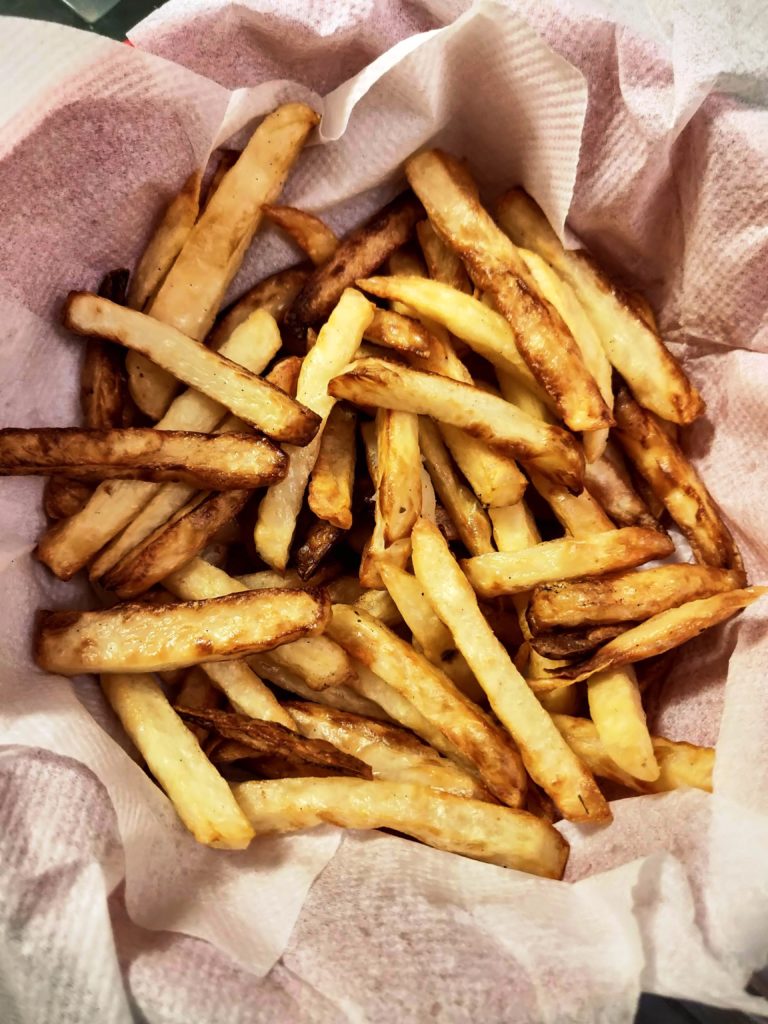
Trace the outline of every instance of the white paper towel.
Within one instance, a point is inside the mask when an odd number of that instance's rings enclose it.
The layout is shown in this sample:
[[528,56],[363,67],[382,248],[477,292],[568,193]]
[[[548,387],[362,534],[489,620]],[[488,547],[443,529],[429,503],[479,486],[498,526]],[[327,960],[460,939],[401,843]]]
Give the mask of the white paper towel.
[[[756,440],[768,430],[764,267],[768,242],[755,184],[765,177],[764,71],[759,47],[744,47],[738,17],[719,33],[716,10],[702,20],[692,4],[632,13],[634,33],[620,24],[612,4],[456,3],[247,3],[177,0],[131,32],[134,43],[192,69],[71,30],[7,20],[0,45],[6,125],[0,134],[0,294],[6,345],[0,401],[3,426],[74,422],[79,343],[52,326],[57,304],[70,287],[93,287],[105,269],[133,262],[159,209],[187,174],[216,146],[283,98],[325,98],[320,136],[292,177],[285,195],[345,230],[393,192],[402,157],[432,138],[470,158],[488,191],[520,181],[561,225],[573,197],[570,225],[660,303],[663,324],[709,403],[709,421],[693,428],[691,442],[706,479],[731,517],[754,578],[766,578],[768,553],[762,530],[766,472]],[[573,848],[568,884],[549,883],[442,854],[390,836],[349,834],[328,831],[264,842],[242,855],[197,848],[176,823],[166,800],[112,738],[116,727],[94,687],[45,678],[30,667],[27,642],[34,607],[72,605],[74,594],[27,558],[42,523],[38,483],[15,480],[0,487],[2,600],[0,685],[5,879],[2,1019],[58,1020],[253,1020],[624,1021],[642,989],[746,1008],[743,984],[768,947],[768,875],[763,856],[768,807],[762,734],[768,721],[766,618],[758,608],[688,651],[658,696],[657,721],[670,735],[713,742],[722,712],[715,797],[688,793],[620,802],[607,831],[564,826]],[[236,287],[293,260],[296,254],[275,232],[262,233]],[[366,67],[382,49],[415,32],[423,33]]]

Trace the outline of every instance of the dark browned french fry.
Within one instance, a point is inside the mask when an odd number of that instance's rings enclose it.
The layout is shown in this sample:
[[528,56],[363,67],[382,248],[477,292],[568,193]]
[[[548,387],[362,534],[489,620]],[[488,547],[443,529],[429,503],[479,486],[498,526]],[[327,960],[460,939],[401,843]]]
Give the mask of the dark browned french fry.
[[444,243],[435,231],[429,220],[419,222],[416,226],[416,232],[421,250],[426,263],[430,278],[449,285],[459,291],[471,294],[473,289],[461,260],[452,249]]
[[278,323],[282,321],[306,280],[309,272],[305,266],[288,268],[273,275],[256,284],[224,312],[212,329],[207,340],[208,346],[215,350],[219,349],[239,325],[246,321],[255,310],[262,309],[270,313]]
[[318,519],[309,530],[302,545],[298,549],[296,555],[296,562],[299,575],[302,580],[307,580],[316,572],[323,561],[333,549],[345,532],[331,523]]
[[93,493],[93,489],[87,484],[61,476],[49,476],[46,482],[43,493],[43,508],[45,513],[50,519],[59,520],[74,515],[84,507]]
[[550,659],[569,659],[593,650],[597,647],[623,633],[627,626],[619,624],[611,624],[564,632],[542,633],[530,637],[527,642],[541,656]]

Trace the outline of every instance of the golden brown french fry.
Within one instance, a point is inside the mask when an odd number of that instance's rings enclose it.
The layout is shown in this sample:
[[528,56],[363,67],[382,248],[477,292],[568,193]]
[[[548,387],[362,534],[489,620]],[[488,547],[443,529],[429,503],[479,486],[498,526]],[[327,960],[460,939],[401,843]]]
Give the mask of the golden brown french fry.
[[384,523],[380,500],[381,495],[377,429],[375,421],[361,424],[361,432],[364,444],[368,471],[375,488],[374,523],[373,531],[363,546],[359,571],[359,581],[363,587],[379,591],[383,589],[379,568],[383,559],[404,568],[410,556],[410,542],[407,538],[396,541],[387,547],[384,534]]
[[58,474],[85,481],[112,479],[186,482],[196,487],[227,489],[260,487],[283,476],[287,468],[287,459],[282,451],[266,439],[247,434],[214,435],[149,428],[131,428],[107,430],[92,430],[76,428],[6,428],[0,431],[0,476]]
[[587,687],[590,715],[609,757],[622,768],[638,779],[652,781],[658,778],[660,769],[654,754],[653,744],[647,726],[636,676],[631,666],[626,666],[596,673],[587,681]]
[[317,433],[320,417],[250,371],[222,355],[205,348],[182,333],[149,316],[117,305],[88,293],[71,293],[65,306],[63,321],[66,327],[80,334],[96,334],[143,353],[156,364],[168,370],[185,383],[223,405],[246,422],[277,440],[298,445],[307,445]]
[[478,555],[493,551],[490,522],[487,514],[476,497],[461,481],[453,466],[437,429],[427,417],[419,417],[419,443],[426,467],[441,502],[451,519],[464,545],[471,554]]
[[198,216],[202,170],[195,170],[189,176],[178,193],[166,207],[131,277],[127,295],[127,303],[132,309],[143,310],[149,301],[153,298],[188,238]]
[[265,376],[265,380],[282,390],[292,398],[296,397],[299,376],[303,361],[302,357],[290,356],[279,361]]
[[[304,359],[298,379],[297,399],[310,409],[320,423],[325,422],[336,401],[329,391],[329,383],[350,361],[372,316],[371,303],[354,289],[346,289],[319,334],[317,342]],[[319,438],[302,452],[291,450],[289,470],[280,486],[269,490],[262,501],[254,531],[254,541],[257,552],[267,564],[281,571],[286,567],[293,533],[311,471],[317,458],[320,442]]]
[[150,674],[110,674],[101,676],[102,689],[129,736],[143,757],[150,770],[170,799],[182,821],[199,842],[224,849],[245,849],[254,833],[233,797],[230,788],[203,753],[196,739],[173,710],[158,684]]
[[410,574],[392,565],[381,565],[382,578],[405,623],[411,631],[413,646],[430,661],[448,675],[465,696],[476,703],[483,702],[484,693],[474,677],[463,655],[456,649],[450,632],[437,616],[429,602],[420,583]]
[[671,540],[658,532],[637,527],[629,527],[580,539],[564,538],[546,542],[529,549],[516,552],[494,552],[464,560],[462,566],[477,593],[486,598],[523,592],[543,583],[603,574],[629,568],[653,559],[666,557],[675,550]]
[[529,467],[529,477],[534,487],[550,506],[556,517],[569,535],[578,538],[615,529],[614,525],[591,494],[585,489],[578,495],[573,495],[565,488],[554,483],[542,474]]
[[379,409],[376,416],[378,471],[378,509],[382,520],[385,546],[407,538],[421,510],[421,462],[419,446],[419,418],[412,413],[383,409]]
[[733,538],[708,490],[682,451],[660,426],[654,416],[635,402],[626,388],[621,388],[616,397],[617,437],[628,457],[656,495],[661,499],[670,515],[686,536],[698,561],[717,567],[743,568],[741,557]]
[[449,678],[373,617],[351,606],[335,605],[328,629],[329,635],[338,642],[354,657],[396,690],[439,729],[474,765],[489,790],[498,798],[511,806],[519,806],[524,796],[525,775],[516,750],[502,731],[459,691]]
[[432,416],[436,420],[459,427],[504,454],[524,460],[536,459],[538,469],[578,493],[582,486],[584,455],[571,435],[561,429],[532,419],[502,399],[470,385],[431,373],[417,371],[380,360],[367,359],[356,362],[352,369],[330,381],[329,391],[334,397],[348,400],[360,405],[386,408]]
[[62,476],[49,476],[46,481],[43,493],[43,509],[47,517],[54,520],[65,519],[78,513],[86,505],[93,493],[93,488],[85,483]]
[[675,564],[648,569],[640,572],[628,572],[596,579],[589,579],[570,583],[559,582],[541,586],[533,591],[528,612],[528,620],[534,634],[556,629],[577,629],[611,623],[640,622],[658,613],[691,601],[744,587],[747,581],[742,571],[717,569],[707,566],[687,564]]
[[[282,321],[308,276],[308,270],[302,267],[290,267],[259,282],[226,310],[208,335],[207,342],[210,348],[219,351],[224,343],[229,339],[235,329],[247,320],[255,311],[260,310],[267,312],[278,322]],[[290,393],[289,389],[285,388],[286,392]]]
[[486,694],[494,712],[515,741],[531,778],[554,800],[562,814],[572,820],[596,822],[610,820],[610,810],[590,774],[559,737],[551,719],[514,666],[506,651],[494,635],[478,606],[472,589],[436,527],[422,519],[417,523],[412,536],[414,570],[432,606],[451,631],[456,643]]
[[603,455],[595,461],[587,464],[585,474],[585,486],[617,526],[639,526],[661,529],[659,522],[649,509],[645,502],[635,490],[621,455],[613,442],[609,440]]
[[312,739],[324,740],[346,753],[361,759],[373,769],[373,777],[390,781],[415,783],[463,796],[478,799],[493,800],[477,778],[417,739],[413,734],[395,726],[316,704],[292,701],[285,705],[302,734]]
[[312,214],[292,207],[263,204],[262,213],[273,223],[287,233],[300,248],[304,251],[315,266],[321,266],[329,260],[338,247],[338,239],[332,230],[321,220]]
[[420,247],[429,272],[429,277],[435,280],[448,285],[461,292],[471,294],[473,289],[461,260],[442,240],[436,233],[429,220],[423,220],[416,225],[416,232]]
[[281,591],[255,591],[202,601],[194,601],[168,605],[124,604],[102,611],[45,611],[41,613],[35,644],[35,657],[39,666],[50,672],[66,675],[94,672],[138,672],[167,670],[212,661],[223,661],[266,650],[323,630],[328,617],[329,600],[323,591]]
[[376,308],[371,323],[364,334],[366,339],[379,345],[399,351],[425,356],[429,354],[431,346],[434,342],[434,337],[424,325],[416,320],[396,312]]
[[297,325],[309,325],[324,321],[336,305],[345,289],[354,284],[356,279],[369,273],[386,260],[389,255],[407,241],[421,212],[421,207],[411,193],[404,193],[364,224],[342,239],[331,259],[312,273],[297,297],[289,313],[289,319]]
[[323,562],[339,541],[343,535],[343,531],[333,524],[320,520],[316,520],[307,532],[303,542],[296,552],[296,561],[298,573],[302,580],[307,580],[316,573]]
[[660,613],[629,629],[601,648],[591,657],[585,661],[560,670],[557,678],[537,681],[532,685],[541,690],[584,680],[598,672],[646,659],[676,647],[733,616],[768,591],[766,587],[749,587],[693,601]]
[[[318,115],[304,103],[287,103],[268,115],[257,128],[235,164],[228,172],[189,234],[148,309],[151,317],[200,342],[209,331],[221,303],[261,222],[263,204],[276,199],[310,131],[319,121]],[[150,364],[150,354],[137,348],[126,361],[133,396],[140,408],[154,419],[159,419],[166,411],[176,389],[176,383],[165,367]]]
[[453,158],[436,149],[412,156],[405,164],[406,177],[424,205],[433,226],[442,239],[460,256],[475,286],[492,295],[495,306],[513,329],[516,345],[538,382],[551,396],[568,427],[573,430],[594,430],[612,425],[611,415],[573,337],[555,308],[542,298],[516,247],[498,227],[480,203],[476,185],[465,168]]
[[242,510],[251,492],[242,490],[216,493],[195,498],[136,548],[131,551],[101,578],[101,585],[124,599],[136,597],[185,564],[199,553],[223,524],[229,522]]
[[329,822],[348,828],[389,828],[413,836],[428,845],[481,860],[550,878],[562,878],[569,846],[551,824],[525,811],[502,807],[407,783],[339,778],[312,778],[239,783],[233,787],[234,794],[258,834],[295,831]]
[[313,513],[319,518],[343,530],[349,530],[352,525],[352,492],[354,481],[356,454],[355,432],[357,417],[354,410],[342,404],[336,404],[330,414],[324,428],[316,462],[312,470],[308,491],[308,504]]
[[207,187],[205,197],[202,204],[203,208],[207,206],[213,196],[221,184],[228,171],[233,167],[240,155],[240,151],[233,149],[219,149],[211,158],[216,157],[216,165]]
[[256,655],[248,659],[248,663],[259,676],[285,691],[306,700],[315,702],[344,711],[383,721],[391,721],[390,717],[381,706],[356,691],[349,685],[343,684],[316,690],[310,686],[297,674],[263,655]]
[[555,714],[553,720],[571,748],[597,776],[611,780],[640,793],[658,793],[684,787],[698,788],[712,793],[712,775],[715,758],[715,749],[697,746],[684,742],[672,741],[662,737],[652,737],[653,750],[660,769],[659,777],[652,781],[641,781],[624,772],[614,764],[600,739],[593,723],[587,719]]
[[570,284],[598,332],[610,361],[627,382],[640,403],[666,419],[679,423],[689,423],[703,411],[704,405],[699,394],[656,332],[639,316],[625,295],[585,252],[565,249],[535,203],[521,189],[513,189],[501,198],[496,208],[496,215],[502,227],[515,243],[538,253]]

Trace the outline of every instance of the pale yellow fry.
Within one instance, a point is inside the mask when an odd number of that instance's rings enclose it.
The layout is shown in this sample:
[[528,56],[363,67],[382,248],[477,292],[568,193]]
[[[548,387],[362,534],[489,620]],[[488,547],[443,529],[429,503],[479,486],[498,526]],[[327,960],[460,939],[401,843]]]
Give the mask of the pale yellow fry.
[[404,621],[411,631],[414,646],[447,675],[467,697],[477,703],[483,700],[484,694],[474,677],[463,655],[455,647],[451,633],[438,617],[426,597],[422,586],[414,576],[393,566],[383,565],[381,569],[382,578]]
[[569,535],[575,538],[585,537],[598,533],[614,530],[614,525],[593,496],[585,489],[578,495],[573,495],[565,488],[555,484],[545,476],[529,467],[529,477],[534,487],[550,506],[556,517]]
[[421,510],[421,462],[419,446],[419,418],[411,413],[379,409],[376,416],[378,465],[378,503],[384,531],[384,541],[387,546],[408,536]]
[[414,837],[428,845],[483,861],[555,879],[562,878],[568,853],[567,843],[551,824],[525,811],[501,807],[412,784],[383,781],[367,781],[343,778],[314,778],[239,783],[232,789],[257,833],[290,832],[330,822],[348,828],[391,828]]
[[540,542],[540,536],[534,520],[527,505],[524,501],[506,507],[489,509],[488,513],[493,527],[493,535],[498,551],[514,552],[532,547]]
[[332,256],[339,244],[338,238],[326,224],[313,214],[292,207],[263,204],[262,213],[271,221],[286,232],[307,255],[315,266],[323,265]]
[[501,226],[514,242],[538,253],[570,284],[599,334],[609,360],[627,382],[640,403],[666,419],[679,423],[690,423],[703,411],[704,405],[699,394],[656,332],[637,313],[632,303],[584,251],[565,249],[535,203],[522,190],[516,189],[503,196],[495,210]]
[[454,524],[465,547],[475,556],[493,551],[490,522],[487,514],[474,494],[463,484],[453,466],[436,426],[427,418],[419,417],[419,439],[421,452],[436,492]]
[[314,690],[299,676],[264,656],[258,655],[249,658],[248,663],[258,675],[284,690],[306,700],[315,702],[344,711],[383,721],[391,721],[390,717],[380,705],[364,697],[349,685],[328,687],[322,690]]
[[243,585],[244,589],[251,589],[255,590],[279,588],[306,589],[308,585],[306,581],[302,581],[295,568],[282,573],[272,570],[265,570],[240,576],[236,579]]
[[403,620],[400,611],[387,590],[381,589],[370,589],[364,591],[352,600],[346,602],[332,595],[333,603],[350,603],[374,616],[390,628],[401,624]]
[[556,417],[550,410],[544,401],[526,384],[513,374],[496,367],[496,375],[502,397],[532,418],[548,423],[556,423]]
[[331,523],[341,529],[350,529],[352,525],[352,495],[354,480],[356,453],[355,439],[356,415],[353,409],[337,404],[331,412],[323,430],[318,456],[312,471],[308,492],[308,505],[317,517]]
[[[226,696],[235,711],[258,719],[277,722],[289,729],[296,730],[296,725],[292,717],[280,704],[270,690],[244,661],[231,661],[227,662],[209,663],[200,667]],[[190,706],[179,693],[176,703],[183,706]]]
[[[289,103],[278,108],[261,122],[233,167],[227,172],[185,242],[149,309],[152,317],[201,342],[212,324],[221,303],[261,222],[263,204],[276,200],[310,130],[320,121],[318,115],[303,103]],[[140,408],[155,420],[165,413],[176,388],[174,378],[147,360],[148,353],[137,351],[129,355],[126,361],[132,393]]]
[[179,192],[168,205],[130,278],[126,303],[133,309],[143,310],[146,304],[155,294],[177,257],[192,230],[198,215],[202,172],[196,169],[187,179]]
[[631,666],[595,673],[587,682],[590,715],[608,754],[616,763],[634,777],[651,782],[659,776],[659,768],[654,753],[635,673]]
[[[328,392],[328,384],[351,360],[373,315],[372,305],[355,289],[346,289],[318,336],[317,341],[302,363],[297,386],[297,400],[318,415],[322,421],[326,420],[336,402]],[[254,541],[257,552],[267,564],[282,572],[287,564],[290,546],[309,477],[317,458],[322,433],[304,450],[289,449],[290,463],[288,472],[278,486],[269,488],[260,505],[254,532]]]
[[546,542],[526,550],[515,552],[495,552],[464,560],[462,565],[475,590],[483,597],[492,597],[523,592],[543,583],[599,575],[632,567],[653,559],[667,557],[674,549],[672,541],[655,531],[637,527],[628,527],[579,539],[564,538]]
[[232,795],[229,786],[203,753],[198,742],[170,705],[158,683],[149,675],[108,674],[101,676],[102,689],[129,736],[142,755],[148,767],[173,804],[181,820],[199,842],[224,849],[245,849],[255,833]]
[[505,649],[494,635],[480,609],[473,591],[437,528],[421,519],[415,528],[412,537],[414,570],[432,606],[451,632],[456,643],[486,694],[494,712],[515,741],[531,778],[549,794],[565,817],[578,821],[610,821],[610,810],[590,774],[562,740],[550,718],[515,667]]

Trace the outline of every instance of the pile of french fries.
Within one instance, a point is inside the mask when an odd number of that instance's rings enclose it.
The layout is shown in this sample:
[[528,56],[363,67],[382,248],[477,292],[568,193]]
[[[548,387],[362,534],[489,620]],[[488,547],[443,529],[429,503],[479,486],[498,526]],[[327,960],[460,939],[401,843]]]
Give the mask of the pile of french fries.
[[[661,339],[650,308],[640,296],[620,289],[584,251],[566,251],[536,204],[518,188],[504,194],[489,213],[465,164],[436,149],[417,153],[404,164],[409,190],[341,240],[313,214],[277,204],[282,187],[318,117],[303,103],[288,103],[264,118],[241,154],[222,152],[214,169],[194,174],[169,205],[135,270],[108,273],[98,294],[72,292],[64,304],[63,323],[86,341],[82,377],[82,428],[1,430],[0,473],[48,475],[43,506],[50,521],[35,554],[61,580],[85,570],[94,588],[94,610],[41,612],[34,657],[44,670],[68,676],[95,672],[110,704],[186,826],[203,843],[237,850],[264,832],[289,832],[328,822],[350,828],[388,828],[444,850],[551,878],[562,878],[569,850],[557,820],[608,824],[611,798],[712,785],[714,751],[649,734],[643,692],[663,678],[668,652],[737,613],[762,593],[747,583],[738,549],[707,489],[678,443],[678,432],[703,412],[702,399]],[[257,283],[229,308],[219,309],[264,219],[288,234],[303,252],[298,264]],[[676,561],[671,528],[687,540],[696,562]]]

